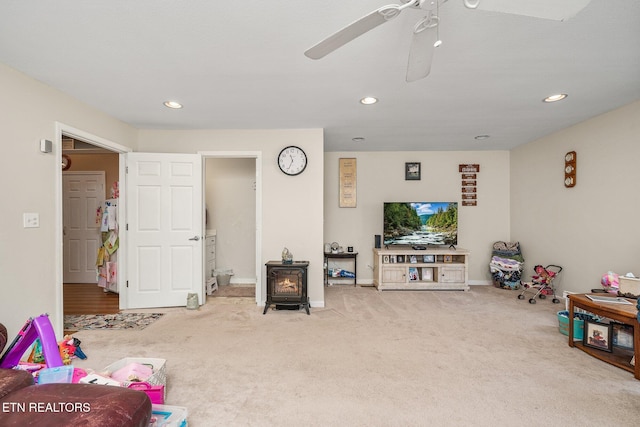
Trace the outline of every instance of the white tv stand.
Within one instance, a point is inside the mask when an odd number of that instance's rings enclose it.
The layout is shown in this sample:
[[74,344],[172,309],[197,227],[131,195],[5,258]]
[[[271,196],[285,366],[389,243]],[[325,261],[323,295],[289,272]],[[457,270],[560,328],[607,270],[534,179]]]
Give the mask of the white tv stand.
[[424,250],[415,250],[410,247],[400,247],[388,249],[374,249],[374,285],[379,290],[469,290],[468,281],[468,259],[470,254],[468,250],[459,248],[455,249],[435,247]]

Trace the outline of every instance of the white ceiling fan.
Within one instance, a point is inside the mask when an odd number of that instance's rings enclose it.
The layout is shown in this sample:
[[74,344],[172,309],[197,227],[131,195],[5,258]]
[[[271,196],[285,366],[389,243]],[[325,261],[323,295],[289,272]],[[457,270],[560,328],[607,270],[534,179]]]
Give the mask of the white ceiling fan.
[[[413,37],[409,54],[406,81],[410,82],[425,78],[430,72],[434,49],[442,43],[439,39],[438,29],[439,21],[438,13],[440,5],[449,0],[402,0],[403,5],[393,4],[384,6],[371,12],[323,40],[305,51],[305,55],[312,59],[320,59],[344,45],[378,26],[395,18],[403,11],[408,8],[418,9],[426,11],[427,15],[417,22],[413,30]],[[463,0],[463,5],[469,9],[475,9],[563,21],[573,16],[589,4],[590,0]]]

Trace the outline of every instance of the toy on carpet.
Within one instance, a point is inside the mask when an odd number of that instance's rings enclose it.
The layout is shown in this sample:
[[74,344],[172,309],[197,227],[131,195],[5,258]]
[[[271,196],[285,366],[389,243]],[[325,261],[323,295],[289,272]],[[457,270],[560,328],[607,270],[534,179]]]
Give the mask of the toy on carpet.
[[77,357],[84,360],[88,357],[84,353],[80,347],[81,341],[75,338],[70,335],[65,335],[63,340],[58,343],[60,349],[60,353],[64,364],[68,365],[72,363],[71,359],[74,357]]
[[59,350],[51,323],[47,315],[43,314],[35,318],[29,318],[23,327],[7,349],[0,360],[0,368],[12,368],[18,365],[21,358],[30,347],[38,340],[41,349],[40,353],[47,367],[55,367],[63,365]]

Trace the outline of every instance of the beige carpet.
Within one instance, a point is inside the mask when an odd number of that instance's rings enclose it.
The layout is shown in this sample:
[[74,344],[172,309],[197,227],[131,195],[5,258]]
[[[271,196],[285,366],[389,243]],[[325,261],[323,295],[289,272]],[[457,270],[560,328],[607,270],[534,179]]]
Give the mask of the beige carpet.
[[89,358],[76,365],[98,369],[126,356],[167,358],[168,404],[188,407],[190,427],[231,426],[637,426],[640,419],[640,383],[630,373],[600,361],[567,344],[567,337],[559,333],[556,312],[565,307],[543,300],[534,305],[516,299],[517,292],[487,286],[475,287],[470,291],[380,292],[367,287],[334,286],[326,288],[326,308],[312,308],[310,317],[303,311],[269,311],[265,316],[250,298],[209,298],[208,303],[196,312],[181,308],[169,309],[164,317],[142,331],[81,331],[76,334]]

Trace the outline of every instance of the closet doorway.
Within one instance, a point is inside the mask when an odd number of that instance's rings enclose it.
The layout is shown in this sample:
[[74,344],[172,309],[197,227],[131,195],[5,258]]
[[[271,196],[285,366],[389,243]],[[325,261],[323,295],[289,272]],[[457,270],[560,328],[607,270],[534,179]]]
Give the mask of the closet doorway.
[[63,274],[63,314],[110,314],[119,312],[119,296],[117,292],[109,291],[98,285],[98,276],[96,266],[105,235],[102,231],[101,219],[106,205],[114,200],[114,191],[118,192],[119,172],[119,153],[105,149],[63,133],[62,138],[63,170],[62,174],[63,244],[62,268]]
[[[262,268],[262,237],[261,233],[262,223],[262,191],[261,187],[262,173],[262,152],[246,152],[200,152],[204,161],[205,227],[207,235],[215,234],[215,268],[220,271],[233,270],[229,284],[225,285],[227,293],[222,292],[219,296],[251,296],[255,298],[256,304],[261,305],[264,301],[261,276]],[[205,270],[205,277],[211,273]]]

